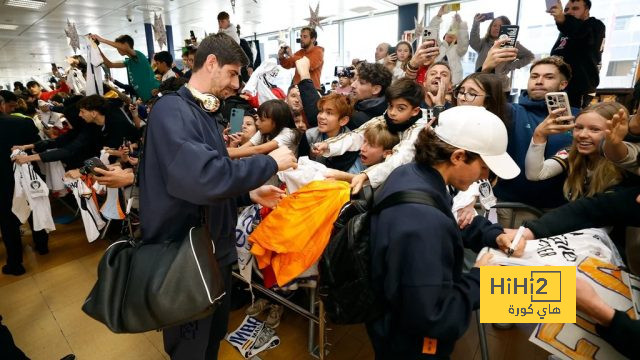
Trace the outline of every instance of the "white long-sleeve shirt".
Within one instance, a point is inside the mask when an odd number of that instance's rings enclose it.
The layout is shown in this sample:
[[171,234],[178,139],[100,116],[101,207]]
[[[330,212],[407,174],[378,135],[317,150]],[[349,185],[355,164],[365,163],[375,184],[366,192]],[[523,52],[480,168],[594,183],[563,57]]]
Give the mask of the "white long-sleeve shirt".
[[[413,161],[415,154],[415,142],[421,130],[425,127],[428,122],[427,117],[427,112],[423,110],[423,117],[405,131],[398,133],[400,141],[392,150],[392,155],[386,158],[384,162],[372,166],[363,171],[368,176],[371,186],[375,188],[381,185],[393,170],[402,165]],[[380,123],[387,125],[383,114],[370,120],[355,130],[326,140],[329,150],[322,156],[329,157],[341,155],[349,151],[359,151],[364,141],[364,133],[366,129]]]
[[567,163],[568,154],[567,150],[563,149],[547,160],[544,154],[546,146],[546,143],[540,144],[536,144],[531,140],[525,159],[525,173],[527,180],[536,181],[545,180],[559,175],[568,170],[568,161]]
[[624,144],[627,148],[627,155],[623,160],[616,162],[612,162],[617,166],[623,169],[638,175],[640,175],[640,165],[638,159],[640,152],[640,144],[634,143],[624,142]]

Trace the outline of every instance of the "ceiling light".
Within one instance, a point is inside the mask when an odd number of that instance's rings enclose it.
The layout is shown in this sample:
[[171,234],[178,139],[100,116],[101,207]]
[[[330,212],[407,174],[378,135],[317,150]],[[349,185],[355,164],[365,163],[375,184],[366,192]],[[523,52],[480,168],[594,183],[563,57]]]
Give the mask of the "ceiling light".
[[46,5],[46,0],[5,0],[4,4],[10,6],[26,8],[33,9],[39,9],[45,5]]
[[0,30],[15,30],[19,27],[16,25],[4,24],[0,24]]

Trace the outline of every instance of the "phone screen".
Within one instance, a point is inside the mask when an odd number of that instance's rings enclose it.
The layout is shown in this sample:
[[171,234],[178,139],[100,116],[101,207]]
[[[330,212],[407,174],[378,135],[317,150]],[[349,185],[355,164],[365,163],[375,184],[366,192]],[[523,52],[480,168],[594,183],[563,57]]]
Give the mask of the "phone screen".
[[494,14],[493,12],[490,12],[482,14],[485,20],[493,20],[494,18]]
[[232,108],[231,110],[230,121],[231,128],[229,133],[233,134],[242,132],[242,127],[244,115],[244,109]]

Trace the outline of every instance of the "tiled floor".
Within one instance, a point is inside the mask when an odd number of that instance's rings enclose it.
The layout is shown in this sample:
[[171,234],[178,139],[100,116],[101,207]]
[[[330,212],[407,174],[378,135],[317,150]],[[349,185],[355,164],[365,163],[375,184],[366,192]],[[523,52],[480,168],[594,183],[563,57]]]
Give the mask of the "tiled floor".
[[[0,275],[0,313],[4,318],[3,322],[11,331],[17,344],[31,359],[55,360],[73,352],[79,360],[123,359],[169,359],[163,350],[161,333],[155,332],[132,335],[115,335],[104,326],[85,315],[80,309],[96,278],[96,267],[108,242],[102,239],[90,244],[86,241],[80,220],[69,225],[57,225],[57,230],[50,235],[50,254],[44,256],[36,255],[28,244],[31,236],[24,236],[26,274],[20,277]],[[491,326],[487,326],[491,359],[546,359],[549,354],[527,341],[532,326],[520,326],[508,331],[494,330]],[[307,350],[307,321],[293,312],[285,311],[281,324],[277,329],[282,343],[276,348],[258,355],[263,359],[312,359]],[[331,326],[328,336],[330,354],[327,359],[373,359],[373,352],[364,327],[360,325],[348,326]],[[481,359],[475,323],[473,320],[469,330],[458,343],[452,359]],[[219,354],[220,359],[242,359],[239,353],[224,341]],[[237,328],[245,316],[242,309],[231,313],[229,330]],[[0,246],[0,264],[5,262],[4,248]]]

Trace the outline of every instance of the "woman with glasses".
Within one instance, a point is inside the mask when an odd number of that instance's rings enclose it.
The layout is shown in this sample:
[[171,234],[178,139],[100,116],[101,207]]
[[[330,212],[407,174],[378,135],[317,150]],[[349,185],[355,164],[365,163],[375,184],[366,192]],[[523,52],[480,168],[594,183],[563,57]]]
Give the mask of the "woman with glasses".
[[459,86],[454,89],[453,95],[456,100],[456,104],[459,106],[471,105],[484,107],[491,112],[500,118],[509,129],[509,120],[506,109],[506,101],[504,96],[502,83],[499,77],[493,74],[483,73],[473,73],[461,81]]

